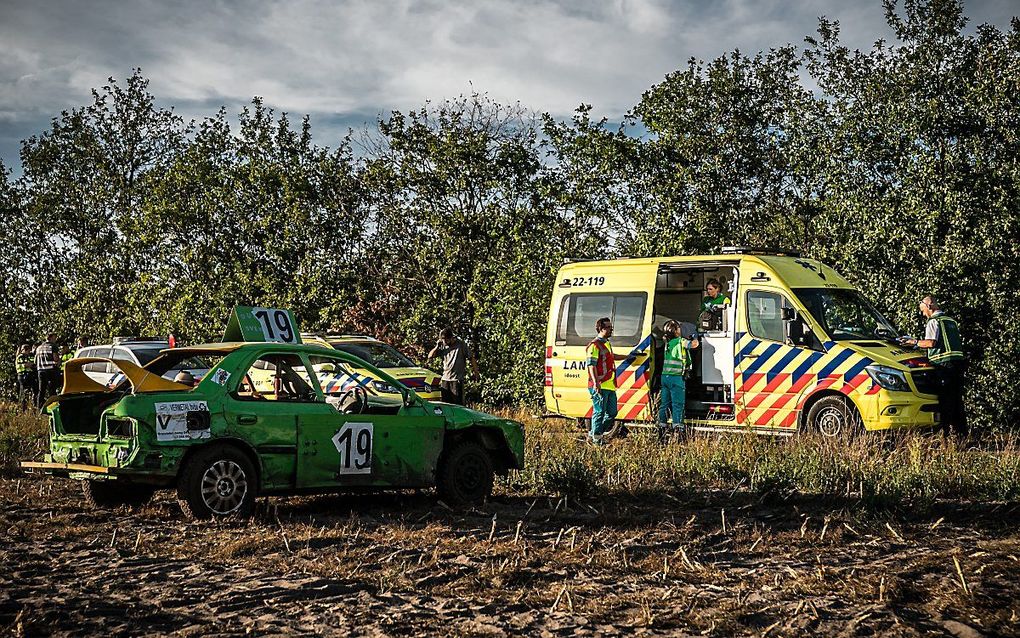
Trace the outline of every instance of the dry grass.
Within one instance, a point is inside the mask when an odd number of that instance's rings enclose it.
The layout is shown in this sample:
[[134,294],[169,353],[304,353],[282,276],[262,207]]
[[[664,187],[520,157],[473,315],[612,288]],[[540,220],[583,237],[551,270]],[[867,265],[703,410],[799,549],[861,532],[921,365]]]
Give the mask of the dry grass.
[[32,409],[27,410],[14,403],[0,403],[0,476],[13,476],[19,472],[18,463],[22,460],[35,459],[41,456],[47,448],[48,420]]

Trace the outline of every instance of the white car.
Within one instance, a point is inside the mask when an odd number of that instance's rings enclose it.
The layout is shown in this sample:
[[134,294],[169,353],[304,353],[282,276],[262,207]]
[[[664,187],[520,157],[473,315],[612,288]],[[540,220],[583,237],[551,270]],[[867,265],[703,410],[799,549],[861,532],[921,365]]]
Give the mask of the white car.
[[[129,361],[143,367],[153,360],[164,350],[170,347],[168,341],[142,338],[115,339],[113,344],[90,346],[78,350],[75,354],[75,358],[98,357]],[[124,377],[117,368],[108,362],[88,363],[82,369],[88,377],[106,386],[116,385]],[[187,371],[192,374],[196,383],[208,372],[209,364],[198,357],[192,357],[183,360],[161,376],[173,380],[180,371]]]

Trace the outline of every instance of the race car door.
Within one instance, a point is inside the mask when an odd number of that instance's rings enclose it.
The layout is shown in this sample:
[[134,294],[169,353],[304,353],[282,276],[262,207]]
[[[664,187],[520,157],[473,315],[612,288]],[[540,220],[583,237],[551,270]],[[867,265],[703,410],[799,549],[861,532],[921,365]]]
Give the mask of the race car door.
[[[436,466],[443,445],[444,419],[428,412],[420,406],[407,407],[379,402],[375,396],[356,389],[362,387],[346,362],[325,355],[311,357],[309,363],[317,380],[321,399],[315,412],[299,416],[298,435],[297,487],[361,486],[424,487],[434,484]],[[342,399],[341,404],[327,402],[327,398]],[[328,388],[329,394],[321,392]]]

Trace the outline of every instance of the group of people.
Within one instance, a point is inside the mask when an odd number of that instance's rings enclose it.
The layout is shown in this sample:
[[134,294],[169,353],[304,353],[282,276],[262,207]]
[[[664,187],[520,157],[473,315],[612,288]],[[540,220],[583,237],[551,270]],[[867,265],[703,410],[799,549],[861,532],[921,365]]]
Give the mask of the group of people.
[[[928,295],[919,303],[918,310],[925,320],[925,338],[900,338],[902,346],[923,349],[938,378],[939,413],[944,433],[965,436],[969,433],[963,400],[965,356],[957,322],[942,311],[934,298]],[[686,377],[691,368],[692,351],[700,346],[697,333],[684,337],[681,333],[681,323],[670,319],[663,326],[665,345],[661,370],[660,401],[658,419],[660,431],[682,432],[686,399]],[[617,415],[616,366],[610,342],[613,332],[612,320],[605,316],[595,322],[596,337],[588,345],[588,388],[593,402],[589,439],[594,444],[603,445],[606,434],[612,429]],[[731,301],[722,291],[722,285],[713,278],[707,284],[701,307],[703,313],[728,305]]]
[[19,400],[24,403],[32,402],[39,407],[50,396],[59,392],[63,382],[63,367],[84,344],[81,338],[75,347],[62,346],[58,343],[55,334],[49,332],[43,342],[37,345],[23,343],[15,352],[15,363]]

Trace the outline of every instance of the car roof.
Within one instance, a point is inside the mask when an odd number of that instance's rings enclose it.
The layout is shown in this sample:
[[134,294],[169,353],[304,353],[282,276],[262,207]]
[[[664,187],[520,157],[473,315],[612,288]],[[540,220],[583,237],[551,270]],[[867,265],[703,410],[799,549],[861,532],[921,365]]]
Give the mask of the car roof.
[[164,352],[206,354],[229,354],[236,351],[245,350],[271,349],[278,352],[302,352],[319,355],[323,353],[323,346],[315,344],[291,344],[272,342],[216,342],[182,347],[171,349],[165,349]]

